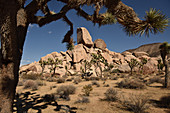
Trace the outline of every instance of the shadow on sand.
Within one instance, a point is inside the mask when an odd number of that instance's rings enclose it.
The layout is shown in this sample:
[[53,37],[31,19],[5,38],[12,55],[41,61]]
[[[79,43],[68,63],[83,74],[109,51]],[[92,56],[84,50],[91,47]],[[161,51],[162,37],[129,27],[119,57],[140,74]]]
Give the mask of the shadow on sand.
[[14,108],[14,112],[17,113],[27,113],[29,109],[33,109],[33,110],[38,112],[36,113],[42,113],[42,110],[47,108],[49,106],[53,106],[57,107],[53,110],[56,111],[56,112],[61,110],[66,112],[64,113],[76,113],[76,111],[72,111],[78,109],[74,107],[70,107],[69,105],[58,105],[58,104],[54,98],[54,96],[52,95],[48,95],[48,94],[43,97],[40,97],[40,95],[35,93],[28,92],[24,92],[26,93],[16,94],[16,99],[15,97],[13,108]]

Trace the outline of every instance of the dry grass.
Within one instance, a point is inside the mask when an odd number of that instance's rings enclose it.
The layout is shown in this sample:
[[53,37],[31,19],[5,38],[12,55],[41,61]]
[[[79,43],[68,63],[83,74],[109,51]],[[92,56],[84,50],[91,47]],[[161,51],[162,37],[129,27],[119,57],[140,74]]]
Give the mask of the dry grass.
[[125,96],[122,102],[121,100],[121,103],[126,109],[134,112],[135,113],[145,113],[145,112],[149,107],[147,104],[149,100],[149,97],[146,96],[141,94],[137,95],[135,94],[131,94],[130,96],[125,98]]

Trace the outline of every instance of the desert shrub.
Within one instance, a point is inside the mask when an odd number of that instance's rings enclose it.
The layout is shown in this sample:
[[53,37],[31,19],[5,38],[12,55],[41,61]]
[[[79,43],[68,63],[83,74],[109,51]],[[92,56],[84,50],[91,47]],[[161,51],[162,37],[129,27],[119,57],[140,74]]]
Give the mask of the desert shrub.
[[126,80],[122,80],[122,81],[118,83],[118,87],[121,88],[134,89],[145,89],[146,87],[146,85],[142,82],[136,79],[131,80],[129,79],[124,79]]
[[112,73],[119,73],[122,72],[118,69],[114,69],[113,68]]
[[149,100],[149,97],[144,95],[136,95],[132,94],[128,97],[123,99],[125,100],[121,101],[121,104],[127,109],[134,112],[135,113],[144,113],[149,107],[147,104]]
[[65,82],[65,78],[61,77],[60,76],[57,80],[57,83],[64,83]]
[[57,82],[57,78],[53,77],[48,77],[47,80],[49,82]]
[[76,90],[76,87],[72,85],[63,85],[59,87],[58,87],[56,92],[60,97],[61,98],[68,100],[70,100],[69,96],[70,94],[74,94]]
[[113,80],[118,80],[119,77],[117,76],[110,76],[110,79]]
[[81,82],[82,81],[80,77],[76,77],[76,79],[75,77],[73,83],[77,84]]
[[99,81],[101,79],[98,77],[90,77],[90,80],[94,80]]
[[85,96],[89,96],[91,91],[93,90],[92,85],[90,83],[89,85],[85,85],[82,90],[82,92],[83,92]]
[[84,77],[85,81],[90,81],[91,80],[90,77]]
[[23,79],[27,79],[36,80],[41,78],[41,75],[40,74],[36,74],[32,73],[33,74],[23,74],[22,77]]
[[105,85],[102,86],[104,87],[109,87],[110,85],[109,84],[105,84]]
[[37,90],[38,89],[38,85],[36,81],[31,80],[27,80],[24,84],[24,89],[28,89]]
[[164,80],[162,79],[160,78],[162,77],[156,76],[149,79],[149,84],[151,84],[155,82],[155,83],[159,83],[164,84]]
[[66,79],[66,81],[73,81],[71,80],[73,79],[70,78]]
[[39,87],[40,86],[45,86],[46,84],[44,81],[40,80],[36,80],[36,81]]
[[100,84],[96,81],[92,81],[92,85],[94,85],[98,87],[100,87]]
[[109,88],[109,90],[108,88],[104,94],[105,94],[105,100],[110,101],[114,101],[118,100],[118,95],[117,97],[118,93],[117,90],[116,90],[113,88]]
[[90,103],[90,101],[88,97],[83,97],[85,96],[81,97],[81,99],[78,99],[76,102],[75,100],[75,104],[80,103]]

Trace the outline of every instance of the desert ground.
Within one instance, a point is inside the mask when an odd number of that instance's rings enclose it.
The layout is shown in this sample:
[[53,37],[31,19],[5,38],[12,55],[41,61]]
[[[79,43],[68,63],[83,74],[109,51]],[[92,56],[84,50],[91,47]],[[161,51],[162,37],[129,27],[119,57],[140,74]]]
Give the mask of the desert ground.
[[[110,75],[104,78],[100,79],[97,77],[87,77],[83,80],[79,75],[65,76],[61,78],[57,77],[50,78],[45,80],[40,77],[32,77],[37,75],[28,76],[24,75],[20,78],[19,84],[18,82],[16,97],[14,105],[14,113],[74,113],[132,113],[145,113],[143,112],[150,113],[170,113],[170,89],[164,89],[162,83],[160,82],[164,80],[164,74],[157,74],[147,75],[135,74],[131,75],[127,73],[111,73]],[[61,92],[64,91],[64,87],[60,88],[61,86],[71,86],[75,88],[75,92],[74,90],[73,93],[65,96],[69,98],[63,98],[65,93]],[[88,97],[82,90],[85,85],[90,86],[92,89]],[[107,89],[112,89],[110,93],[106,93]],[[32,82],[28,84],[28,81]],[[61,91],[58,91],[59,87]],[[127,82],[120,82],[125,81]]]

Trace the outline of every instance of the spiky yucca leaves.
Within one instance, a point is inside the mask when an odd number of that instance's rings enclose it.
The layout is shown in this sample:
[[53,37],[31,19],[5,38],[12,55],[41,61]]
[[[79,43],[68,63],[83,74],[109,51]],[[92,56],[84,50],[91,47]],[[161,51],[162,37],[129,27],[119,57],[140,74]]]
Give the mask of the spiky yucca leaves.
[[115,16],[108,12],[107,12],[103,14],[102,13],[103,19],[101,23],[101,25],[111,24],[115,24],[117,21],[115,17]]
[[97,68],[101,69],[100,70],[100,77],[103,77],[103,73],[102,75],[103,70],[101,64],[102,62],[105,66],[107,63],[107,61],[100,53],[96,54],[92,53],[91,57],[92,55],[92,58],[90,62],[95,66],[96,75],[97,73]]
[[41,58],[39,62],[42,69],[41,75],[43,75],[44,69],[45,69],[45,65],[47,65],[47,62],[42,60]]
[[159,9],[157,12],[157,10],[152,8],[148,11],[146,11],[146,16],[144,17],[145,21],[144,19],[143,21],[134,23],[130,22],[124,25],[124,31],[129,35],[138,35],[138,33],[141,37],[144,33],[147,36],[149,36],[150,33],[156,34],[160,32],[161,33],[168,27],[169,19],[163,14],[162,13]]
[[157,62],[158,62],[157,66],[160,74],[161,70],[163,70],[164,65],[161,61],[161,59],[158,59]]
[[[59,64],[62,64],[62,60],[60,60],[57,58],[54,60],[50,58],[48,58],[47,64],[51,66],[49,69],[50,69],[50,73],[52,73],[51,77],[52,75],[52,78],[55,74],[55,71]],[[52,72],[53,70],[53,74]]]
[[138,66],[139,62],[135,59],[133,58],[129,61],[127,61],[129,66],[131,70],[131,76],[132,74],[133,68],[137,66]]
[[166,88],[170,87],[169,78],[170,74],[169,70],[169,66],[168,59],[165,57],[169,54],[170,50],[170,44],[169,44],[166,42],[165,42],[161,44],[159,48],[160,50],[161,55],[163,63],[165,67],[165,88]]
[[139,67],[139,70],[142,74],[143,72],[143,67],[147,62],[148,60],[146,58],[142,58],[141,60],[142,61],[138,63]]

